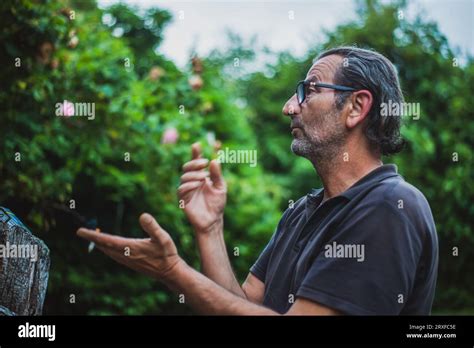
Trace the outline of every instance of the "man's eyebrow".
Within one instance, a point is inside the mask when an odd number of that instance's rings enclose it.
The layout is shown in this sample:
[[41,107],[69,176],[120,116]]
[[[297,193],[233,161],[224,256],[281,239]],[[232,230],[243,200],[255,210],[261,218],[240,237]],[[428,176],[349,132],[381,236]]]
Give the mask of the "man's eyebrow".
[[312,75],[305,80],[308,82],[320,82],[320,80],[318,76],[316,75]]

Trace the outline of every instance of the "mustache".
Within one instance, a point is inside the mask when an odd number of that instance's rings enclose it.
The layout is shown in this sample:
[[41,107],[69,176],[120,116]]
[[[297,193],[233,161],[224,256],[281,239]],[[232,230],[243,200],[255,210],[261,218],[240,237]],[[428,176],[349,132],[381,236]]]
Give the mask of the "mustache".
[[304,127],[301,121],[302,120],[300,120],[296,118],[291,118],[291,121],[290,128],[297,128],[304,129]]

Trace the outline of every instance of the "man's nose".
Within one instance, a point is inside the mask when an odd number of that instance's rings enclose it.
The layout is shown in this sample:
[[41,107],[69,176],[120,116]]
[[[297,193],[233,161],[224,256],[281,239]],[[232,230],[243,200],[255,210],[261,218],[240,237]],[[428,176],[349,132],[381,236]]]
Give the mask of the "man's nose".
[[283,107],[282,111],[284,115],[289,116],[293,115],[298,114],[301,112],[301,108],[297,100],[296,95],[295,93],[285,104]]

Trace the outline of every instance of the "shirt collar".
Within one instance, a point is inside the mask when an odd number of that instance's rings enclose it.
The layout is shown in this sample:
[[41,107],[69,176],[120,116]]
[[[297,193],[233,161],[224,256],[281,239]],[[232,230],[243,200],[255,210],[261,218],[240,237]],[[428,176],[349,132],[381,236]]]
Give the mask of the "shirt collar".
[[[394,164],[385,164],[373,170],[359,180],[345,191],[338,195],[346,198],[350,200],[365,190],[371,187],[378,182],[385,180],[386,178],[400,176],[398,173],[398,167]],[[324,193],[324,188],[318,189],[312,189],[311,193],[307,195],[308,200],[317,201]]]
[[379,167],[373,170],[359,180],[340,195],[350,200],[356,196],[360,193],[373,186],[377,183],[382,181],[388,178],[393,177],[399,176],[397,166],[394,164],[387,164]]
[[311,192],[306,195],[305,206],[305,207],[307,211],[311,211],[317,207],[320,203],[322,200],[324,192],[322,187],[318,189],[312,189]]

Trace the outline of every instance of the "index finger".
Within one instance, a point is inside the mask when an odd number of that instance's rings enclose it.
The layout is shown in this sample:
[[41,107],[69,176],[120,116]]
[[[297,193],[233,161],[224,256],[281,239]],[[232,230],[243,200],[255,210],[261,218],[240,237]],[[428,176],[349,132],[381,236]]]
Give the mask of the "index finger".
[[196,159],[201,158],[202,152],[201,147],[199,142],[195,142],[197,143],[192,144],[192,159]]
[[184,172],[192,171],[196,171],[201,170],[207,167],[209,162],[209,160],[204,158],[197,158],[199,159],[194,159],[184,164],[182,168]]
[[126,247],[130,248],[132,239],[113,235],[105,233],[97,233],[97,231],[84,228],[79,228],[76,234],[80,237],[95,243],[100,246],[122,252]]

